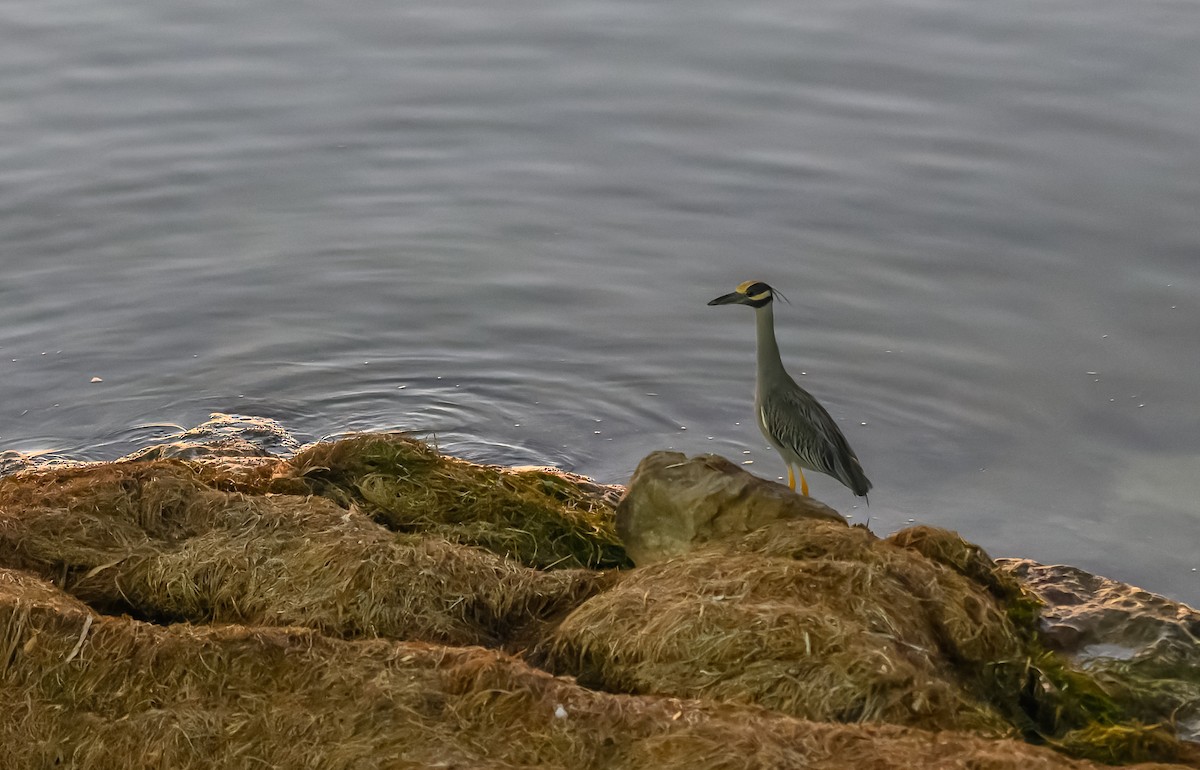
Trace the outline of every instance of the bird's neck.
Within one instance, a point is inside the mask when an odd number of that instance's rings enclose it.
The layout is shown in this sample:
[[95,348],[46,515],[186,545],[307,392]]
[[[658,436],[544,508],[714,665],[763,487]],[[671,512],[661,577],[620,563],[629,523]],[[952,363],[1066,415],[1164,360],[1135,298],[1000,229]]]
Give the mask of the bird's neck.
[[770,375],[780,374],[784,372],[775,335],[772,303],[755,310],[756,322],[757,350],[757,374],[760,382]]

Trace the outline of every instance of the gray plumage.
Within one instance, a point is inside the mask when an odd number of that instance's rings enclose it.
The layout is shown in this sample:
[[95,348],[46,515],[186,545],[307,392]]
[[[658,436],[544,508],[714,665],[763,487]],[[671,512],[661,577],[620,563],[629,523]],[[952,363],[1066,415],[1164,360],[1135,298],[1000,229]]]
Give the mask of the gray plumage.
[[[865,497],[871,486],[858,459],[834,420],[812,395],[799,386],[783,367],[774,332],[773,309],[774,290],[764,282],[747,281],[734,292],[712,300],[709,304],[748,304],[756,310],[757,368],[755,403],[756,421],[764,436],[782,457],[789,470],[789,484],[794,489],[791,468],[816,470],[837,478],[856,495]],[[805,494],[808,486],[801,470],[800,476]]]
[[786,384],[764,391],[760,386],[756,395],[756,415],[760,430],[787,464],[825,473],[839,480],[856,495],[865,496],[872,486],[863,471],[860,462],[833,419],[814,397],[793,381],[789,376]]

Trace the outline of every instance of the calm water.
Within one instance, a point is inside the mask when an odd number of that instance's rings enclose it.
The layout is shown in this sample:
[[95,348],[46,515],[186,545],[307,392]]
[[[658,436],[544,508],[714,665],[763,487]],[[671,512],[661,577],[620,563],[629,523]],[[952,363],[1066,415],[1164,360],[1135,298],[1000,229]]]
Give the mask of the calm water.
[[996,554],[1068,562],[1198,604],[1200,599],[1200,6],[1191,0],[815,0],[658,0],[411,0],[404,2],[17,0],[0,6],[0,450],[112,459],[222,411],[275,417],[305,441],[352,430],[404,428],[429,432],[446,451],[498,463],[549,463],[621,483],[652,448],[720,452],[771,478],[783,470],[752,425],[753,313],[704,303],[749,277],[771,281],[793,300],[776,311],[787,365],[839,418],[876,486],[869,510],[828,477],[811,477],[813,493],[885,533],[914,520],[958,529]]

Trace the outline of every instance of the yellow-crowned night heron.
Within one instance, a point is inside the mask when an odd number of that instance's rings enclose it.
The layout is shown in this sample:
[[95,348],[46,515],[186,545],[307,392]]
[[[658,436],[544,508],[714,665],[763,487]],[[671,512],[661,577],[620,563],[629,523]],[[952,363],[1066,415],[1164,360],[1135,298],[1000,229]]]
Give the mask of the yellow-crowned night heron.
[[768,284],[758,281],[748,281],[738,286],[735,291],[712,300],[709,305],[744,304],[755,308],[757,332],[757,374],[755,400],[756,420],[764,436],[780,454],[788,468],[789,487],[795,491],[794,467],[800,478],[802,494],[808,495],[808,486],[801,469],[806,468],[828,474],[842,482],[856,495],[865,497],[872,485],[865,475],[858,459],[833,419],[814,397],[798,385],[783,367],[775,336],[772,303],[776,292]]

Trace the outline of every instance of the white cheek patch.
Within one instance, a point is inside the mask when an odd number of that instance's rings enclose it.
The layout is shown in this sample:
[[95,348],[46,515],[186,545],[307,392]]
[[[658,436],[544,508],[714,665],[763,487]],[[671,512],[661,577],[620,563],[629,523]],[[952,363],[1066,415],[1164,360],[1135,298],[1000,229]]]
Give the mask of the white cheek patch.
[[770,292],[763,292],[759,294],[747,297],[752,301],[762,301],[771,297]]

